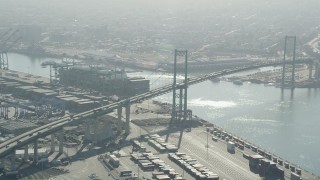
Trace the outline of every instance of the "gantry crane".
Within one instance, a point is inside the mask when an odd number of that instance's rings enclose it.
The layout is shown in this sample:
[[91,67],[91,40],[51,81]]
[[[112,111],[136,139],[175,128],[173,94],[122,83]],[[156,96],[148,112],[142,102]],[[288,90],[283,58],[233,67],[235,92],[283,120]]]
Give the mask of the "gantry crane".
[[0,41],[2,42],[0,46],[0,69],[8,70],[8,57],[7,53],[13,46],[17,44],[17,43],[22,37],[15,38],[13,41],[9,42],[10,39],[14,38],[19,31],[18,29],[13,31],[10,27],[10,29],[4,33],[0,36]]

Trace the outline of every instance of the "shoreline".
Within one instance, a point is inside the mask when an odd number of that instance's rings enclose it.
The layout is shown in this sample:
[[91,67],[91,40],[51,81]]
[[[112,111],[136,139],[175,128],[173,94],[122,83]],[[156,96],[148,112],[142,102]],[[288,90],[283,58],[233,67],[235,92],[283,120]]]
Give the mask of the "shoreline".
[[[302,177],[307,174],[309,174],[316,177],[316,178],[320,178],[320,176],[315,174],[314,173],[307,170],[299,165],[287,160],[287,159],[283,158],[275,153],[273,153],[264,148],[259,145],[252,143],[248,140],[236,135],[229,131],[208,121],[198,117],[197,115],[193,115],[199,119],[194,120],[199,122],[199,125],[190,129],[208,128],[216,128],[220,130],[220,132],[225,132],[225,134],[230,135],[235,138],[242,142],[243,142],[243,150],[241,150],[237,145],[237,150],[241,153],[246,155],[248,155],[244,153],[244,150],[248,150],[251,151],[251,154],[262,154],[267,159],[266,155],[271,155],[271,160],[272,162],[274,157],[275,158],[279,161],[279,160],[283,162],[283,163],[280,167],[287,171],[290,171],[290,167],[295,167],[295,169],[300,169],[302,172]],[[134,120],[131,122],[136,125],[147,132],[148,132],[148,135],[157,134],[167,128],[168,128],[168,123],[156,123],[152,125],[142,125]],[[173,134],[177,132],[181,129],[187,130],[183,127],[176,127],[173,132],[170,133]],[[223,139],[219,138],[217,138],[221,143],[228,144],[226,143],[228,142]],[[210,142],[212,137],[216,137],[210,132],[211,131],[207,132],[210,138]],[[254,147],[258,150],[254,151],[253,150],[246,145],[251,145],[249,146]],[[160,128],[156,131],[150,131],[150,128]],[[285,163],[289,163],[288,164],[289,169],[285,168]],[[290,178],[289,174],[286,174],[286,178],[290,179]],[[141,120],[144,121],[148,121],[151,119],[144,119],[146,120]]]
[[[290,165],[298,169],[300,169],[305,173],[316,176],[316,177],[320,178],[320,176],[302,167],[298,164],[292,162],[280,156],[275,152],[268,151],[267,148],[261,146],[261,145],[253,143],[247,139],[245,139],[217,125],[199,117],[197,115],[193,115],[192,121],[194,121],[191,126],[191,132],[193,128],[202,128],[210,129],[217,128],[221,132],[225,132],[226,135],[231,136],[230,140],[234,138],[243,146],[243,150],[240,149],[241,152],[244,152],[244,150],[250,150],[251,153],[256,154],[261,154],[265,157],[271,155],[271,161],[273,161],[275,157],[278,160],[282,160],[283,162],[282,168],[285,170],[284,163],[288,163],[290,168]],[[138,120],[132,120],[132,124],[133,123],[146,131],[150,134],[155,134],[164,130],[165,129],[169,128],[170,117],[170,113],[164,113],[167,118],[159,118],[157,122],[155,116],[152,118],[147,118],[148,115],[146,115],[146,119]],[[164,109],[170,108],[169,111],[171,111],[171,103],[162,103],[159,101],[153,101],[152,104],[156,104]],[[179,127],[179,125],[173,125],[177,127],[172,129],[175,131],[169,133],[173,133],[178,131],[182,128],[185,132],[187,127]],[[208,133],[210,136],[210,141],[213,136],[226,144],[225,139],[219,138],[209,131]],[[144,113],[148,114],[157,114],[157,110],[152,109]],[[149,131],[150,128],[154,129],[158,129],[158,131]],[[147,123],[142,123],[138,121],[150,121]],[[256,148],[256,151],[252,151],[252,147]]]
[[[266,86],[273,86],[277,88],[281,88],[280,80],[278,79],[272,79],[276,77],[274,76],[276,75],[270,75],[270,70],[268,71],[261,72],[255,73],[253,73],[249,75],[241,76],[236,76],[228,78],[228,81],[232,81],[233,82],[237,80],[239,80],[245,82],[249,82],[255,84],[263,84]],[[24,50],[12,50],[8,53],[13,53],[25,55],[30,57],[31,56],[37,56],[43,58],[64,58],[63,54],[55,54],[48,52],[43,52],[39,53],[33,52],[27,52]],[[295,82],[295,87],[292,87],[295,88],[320,88],[320,80],[317,80],[314,78],[310,79],[306,79],[300,80],[297,82]],[[123,62],[126,66],[126,67],[134,70],[128,70],[128,73],[136,72],[140,72],[144,70],[149,71],[155,72],[160,71],[152,67],[147,67],[143,65],[141,66],[134,65],[131,63],[127,62]],[[80,61],[88,62],[89,59],[84,57],[78,57],[77,55],[77,59],[82,60]],[[280,78],[280,73],[273,70],[273,74],[276,73]],[[286,84],[284,88],[292,88],[289,84]],[[74,58],[74,56],[67,55],[64,57],[68,58]],[[269,76],[271,76],[271,80],[268,80]],[[103,62],[107,64],[110,60],[108,61]],[[220,69],[216,69],[217,72]],[[211,72],[213,71],[209,71],[207,72]],[[167,72],[169,71],[164,71]]]

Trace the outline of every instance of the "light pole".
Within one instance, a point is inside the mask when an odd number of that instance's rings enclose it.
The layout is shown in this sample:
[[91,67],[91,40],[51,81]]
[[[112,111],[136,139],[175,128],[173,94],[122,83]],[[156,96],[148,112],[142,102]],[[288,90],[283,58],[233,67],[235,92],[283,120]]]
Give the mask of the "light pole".
[[183,168],[181,169],[183,169],[182,176],[184,179],[184,163],[185,161],[183,159],[182,163],[183,161],[183,166],[182,164]]

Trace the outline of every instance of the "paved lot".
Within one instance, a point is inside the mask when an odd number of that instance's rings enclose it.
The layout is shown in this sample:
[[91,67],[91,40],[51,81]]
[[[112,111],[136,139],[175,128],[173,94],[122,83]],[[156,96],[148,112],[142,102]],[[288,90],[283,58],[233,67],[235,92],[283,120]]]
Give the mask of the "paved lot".
[[[209,168],[213,172],[219,175],[221,179],[237,179],[241,180],[245,179],[249,180],[260,179],[260,177],[249,170],[248,162],[242,157],[242,153],[238,152],[231,154],[227,152],[227,149],[225,144],[221,142],[216,142],[212,141],[210,135],[208,138],[208,143],[209,147],[206,149],[207,141],[207,135],[203,128],[196,128],[190,133],[184,133],[181,145],[179,152],[183,152],[191,156],[196,159],[202,164]],[[177,145],[178,139],[178,133],[172,135],[169,141]]]
[[[212,141],[211,134],[209,134],[205,131],[205,127],[199,127],[197,128],[193,128],[191,132],[184,132],[181,145],[179,151],[188,154],[212,171],[220,176],[220,179],[251,180],[261,179],[258,174],[252,173],[249,169],[248,160],[242,157],[242,151],[237,148],[235,154],[230,154],[227,150],[226,142],[220,139],[216,142]],[[52,168],[47,168],[40,166],[32,166],[29,170],[33,173],[21,179],[55,179],[59,180],[86,179],[90,179],[88,176],[93,173],[95,173],[99,179],[114,179],[109,174],[109,170],[97,159],[99,155],[107,151],[103,149],[92,149],[77,147],[79,148],[65,148],[65,153],[72,157],[72,164],[65,166],[60,166],[69,172],[60,171]],[[141,178],[151,178],[151,172],[142,171],[129,157],[132,150],[131,146],[123,147],[122,149],[128,156],[120,158],[120,167],[113,170],[110,173],[114,175],[118,175],[120,170],[131,170]],[[188,179],[195,179],[168,158],[166,153],[162,154],[159,154],[160,159],[173,168],[178,173]],[[148,134],[147,131],[131,123],[131,134],[126,138],[129,139],[138,137],[142,134]],[[171,133],[169,140],[169,143],[177,145],[179,140],[180,133]],[[159,127],[148,127],[147,130],[153,133],[166,129],[160,125]],[[155,154],[159,153],[145,142],[142,144],[149,150]],[[315,178],[303,171],[303,179],[318,179],[320,178]],[[250,150],[245,148],[244,151],[247,154],[256,154]],[[56,155],[56,153],[50,156],[51,161]],[[287,170],[286,175],[289,176],[289,171]],[[78,150],[81,151],[76,155],[75,155]]]

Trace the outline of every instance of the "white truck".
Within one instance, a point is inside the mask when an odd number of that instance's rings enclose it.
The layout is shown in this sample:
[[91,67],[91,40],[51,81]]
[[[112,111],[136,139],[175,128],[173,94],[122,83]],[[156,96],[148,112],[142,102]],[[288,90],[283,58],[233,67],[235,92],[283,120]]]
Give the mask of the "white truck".
[[231,153],[235,153],[235,143],[231,141],[228,141],[227,146],[227,151]]

